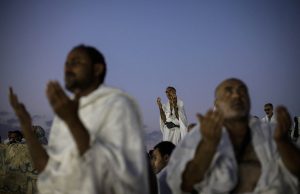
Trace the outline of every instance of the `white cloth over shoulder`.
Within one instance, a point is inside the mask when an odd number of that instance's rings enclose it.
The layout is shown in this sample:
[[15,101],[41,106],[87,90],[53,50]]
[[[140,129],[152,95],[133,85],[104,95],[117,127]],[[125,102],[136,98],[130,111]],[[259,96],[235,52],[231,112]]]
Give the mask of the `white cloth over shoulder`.
[[49,156],[49,160],[45,169],[38,177],[38,189],[41,194],[113,194],[128,193],[135,194],[148,193],[147,170],[145,155],[145,149],[142,131],[142,123],[137,105],[134,100],[119,90],[107,87],[103,85],[89,95],[80,99],[79,104],[79,114],[80,118],[90,135],[90,149],[82,156],[79,155],[76,143],[65,123],[60,118],[55,117],[51,130],[49,142],[47,149]]
[[188,124],[186,115],[185,113],[183,101],[177,98],[177,102],[179,119],[177,119],[174,110],[171,112],[169,100],[166,104],[163,104],[162,108],[165,113],[166,117],[166,122],[172,122],[176,125],[181,126],[179,127],[168,128],[162,120],[160,117],[160,127],[163,137],[163,141],[170,141],[176,145],[177,145],[179,141],[183,139],[183,138],[187,133],[187,128]]
[[[299,186],[299,182],[288,170],[284,165],[274,146],[273,140],[271,136],[266,137],[262,132],[262,127],[261,122],[258,120],[251,123],[252,144],[262,167],[262,172],[254,191],[250,193],[257,194],[278,194],[287,193],[296,194]],[[231,142],[226,129],[223,129],[222,137],[216,153],[209,168],[206,173],[202,182],[197,183],[193,188],[200,194],[229,194],[232,189],[236,186],[238,180],[237,173],[238,168]],[[189,133],[183,141],[177,146],[173,152],[167,168],[167,181],[173,193],[174,194],[184,194],[180,187],[182,183],[182,174],[187,164],[194,156],[196,147],[201,140],[201,135],[199,131],[195,129]],[[199,124],[196,128],[199,129]]]

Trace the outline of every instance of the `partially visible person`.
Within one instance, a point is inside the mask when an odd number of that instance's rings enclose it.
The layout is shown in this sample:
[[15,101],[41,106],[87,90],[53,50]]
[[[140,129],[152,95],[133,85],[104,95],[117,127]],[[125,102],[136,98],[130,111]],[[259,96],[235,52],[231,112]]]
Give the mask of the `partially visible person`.
[[148,170],[149,184],[150,194],[158,194],[158,186],[156,174],[154,173],[153,168],[154,161],[153,160],[153,150],[149,150],[148,154],[147,152],[148,164]]
[[153,158],[153,154],[154,150],[152,149],[150,150],[149,150],[148,154],[150,161],[151,166],[153,166],[153,162],[154,162]]
[[251,117],[250,112],[250,99],[247,86],[243,81],[235,78],[231,78],[223,81],[216,87],[215,94],[215,101],[216,111],[208,110],[205,115],[199,114],[197,116],[200,124],[197,125],[197,130],[192,130],[176,148],[172,155],[167,168],[168,182],[172,190],[173,194],[194,193],[217,194],[223,193],[226,194],[232,193],[279,194],[286,193],[295,194],[299,192],[300,166],[300,150],[289,141],[288,132],[291,126],[291,118],[286,108],[282,106],[276,107],[277,120],[277,124],[272,137],[272,133],[268,133],[267,136],[263,135],[263,130],[266,125],[259,120],[255,122],[250,122]]
[[8,131],[7,138],[3,140],[4,145],[5,144],[9,144],[13,131]]
[[168,103],[164,104],[161,103],[161,99],[159,96],[157,99],[157,104],[159,109],[160,115],[160,127],[163,137],[163,141],[170,141],[177,145],[179,141],[181,141],[186,134],[187,132],[187,126],[188,124],[184,107],[183,101],[177,98],[176,91],[175,87],[169,86],[166,89],[166,95],[168,99]]
[[300,117],[295,116],[294,119],[294,124],[292,129],[291,132],[290,137],[291,135],[291,140],[298,146],[296,147],[300,147],[300,137],[299,139],[300,133]]
[[167,141],[163,141],[159,143],[154,147],[153,156],[153,170],[156,175],[157,175],[158,185],[159,194],[172,194],[172,193],[166,181],[167,174],[166,167],[167,166],[172,153],[175,148],[175,145],[171,142]]
[[8,144],[20,143],[24,143],[25,141],[23,137],[23,134],[18,130],[14,130],[16,131],[11,131],[10,135],[9,136],[9,142]]
[[39,173],[37,182],[39,194],[109,194],[126,193],[134,194],[149,193],[148,180],[148,175],[142,128],[142,122],[138,106],[133,98],[120,90],[103,85],[106,73],[106,63],[103,55],[95,47],[80,45],[73,48],[68,55],[64,67],[65,88],[75,96],[70,98],[57,81],[50,81],[47,86],[46,92],[48,100],[55,114],[49,137],[49,143],[46,149],[41,145],[32,129],[32,120],[24,104],[20,102],[14,91],[10,88],[9,95],[10,103],[19,120],[36,169]]
[[33,125],[32,127],[35,134],[38,139],[38,140],[41,144],[46,145],[48,144],[48,140],[47,139],[45,130],[40,126],[38,125]]

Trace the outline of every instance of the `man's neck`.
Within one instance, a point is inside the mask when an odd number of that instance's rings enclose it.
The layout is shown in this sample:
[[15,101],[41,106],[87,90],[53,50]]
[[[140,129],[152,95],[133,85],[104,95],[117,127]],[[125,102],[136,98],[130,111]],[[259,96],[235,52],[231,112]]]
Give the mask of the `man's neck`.
[[101,84],[97,83],[91,85],[90,86],[83,90],[80,89],[76,90],[73,92],[75,96],[75,98],[79,99],[80,98],[84,96],[87,96],[88,95],[98,88]]
[[243,119],[230,120],[226,120],[224,124],[229,134],[231,140],[234,147],[239,146],[242,144],[249,129],[248,120],[248,118],[241,118]]
[[270,121],[273,115],[273,113],[269,115],[267,115],[267,116],[269,120]]

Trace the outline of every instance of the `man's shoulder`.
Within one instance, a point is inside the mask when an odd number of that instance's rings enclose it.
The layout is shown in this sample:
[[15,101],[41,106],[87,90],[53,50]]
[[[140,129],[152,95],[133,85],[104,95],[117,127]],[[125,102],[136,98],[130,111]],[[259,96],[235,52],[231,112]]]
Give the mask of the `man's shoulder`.
[[86,104],[92,102],[96,103],[97,101],[98,103],[104,101],[107,103],[107,102],[128,101],[135,101],[132,97],[125,92],[120,89],[104,85],[101,85],[92,93],[86,97],[83,97],[81,100],[81,104]]
[[177,98],[177,105],[179,106],[183,106],[184,104],[184,103],[181,99]]

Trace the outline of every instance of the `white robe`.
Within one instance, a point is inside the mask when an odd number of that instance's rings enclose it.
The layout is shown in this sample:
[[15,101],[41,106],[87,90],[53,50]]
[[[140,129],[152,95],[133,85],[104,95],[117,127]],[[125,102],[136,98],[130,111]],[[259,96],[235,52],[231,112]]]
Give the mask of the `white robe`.
[[[291,130],[291,135],[290,133],[291,137],[291,138],[294,144],[299,148],[300,148],[300,117],[297,117],[298,123],[298,129],[296,129],[295,122],[294,125]],[[299,137],[295,140],[293,137],[294,137],[294,134],[296,130],[298,130]]]
[[166,122],[172,122],[176,125],[178,125],[181,127],[174,127],[170,129],[165,125],[160,116],[160,127],[163,137],[163,141],[170,141],[176,145],[177,145],[179,141],[183,139],[183,138],[187,133],[187,125],[188,125],[186,116],[183,103],[184,102],[179,99],[177,99],[177,102],[179,119],[177,119],[175,114],[174,109],[171,115],[170,104],[170,103],[163,104],[162,108],[166,116]]
[[277,122],[275,114],[274,113],[269,121],[269,119],[267,115],[262,118],[261,119],[262,122],[271,123],[276,124]]
[[[296,177],[290,173],[283,163],[274,146],[271,134],[267,137],[262,133],[262,128],[264,125],[258,120],[255,122],[251,121],[252,144],[262,167],[261,175],[253,192],[253,194],[281,194],[283,193],[296,194],[299,183]],[[231,142],[226,129],[223,129],[222,137],[216,153],[202,181],[194,185],[194,189],[200,194],[229,194],[232,189],[236,186],[238,179],[238,174],[237,172],[238,168]],[[183,194],[180,187],[182,183],[182,174],[187,164],[194,156],[196,148],[201,139],[201,135],[199,131],[199,124],[196,129],[192,130],[185,138],[175,149],[173,152],[167,167],[167,181],[173,193],[174,194]]]
[[55,117],[51,130],[47,151],[49,155],[49,160],[45,169],[38,177],[38,189],[41,194],[111,194],[129,193],[134,194],[148,193],[147,170],[145,149],[142,130],[142,123],[137,105],[134,100],[119,90],[107,87],[103,85],[89,95],[80,99],[79,104],[79,114],[80,118],[90,135],[90,149],[80,157],[75,141],[65,123],[60,118]]

